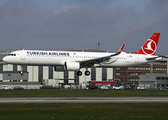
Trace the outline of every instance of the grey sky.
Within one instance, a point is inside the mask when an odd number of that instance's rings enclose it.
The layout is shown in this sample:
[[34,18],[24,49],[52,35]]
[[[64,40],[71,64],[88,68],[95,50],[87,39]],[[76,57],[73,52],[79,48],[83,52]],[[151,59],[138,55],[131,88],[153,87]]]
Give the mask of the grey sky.
[[113,51],[117,51],[122,44],[126,44],[126,45],[123,51],[130,52],[137,51],[150,36],[155,32],[160,32],[161,34],[156,54],[163,55],[167,55],[168,48],[167,46],[168,42],[167,38],[168,24],[168,0],[23,0],[0,0],[0,49],[62,49],[66,48],[85,49],[96,49],[96,42],[101,42],[101,49],[106,50]]

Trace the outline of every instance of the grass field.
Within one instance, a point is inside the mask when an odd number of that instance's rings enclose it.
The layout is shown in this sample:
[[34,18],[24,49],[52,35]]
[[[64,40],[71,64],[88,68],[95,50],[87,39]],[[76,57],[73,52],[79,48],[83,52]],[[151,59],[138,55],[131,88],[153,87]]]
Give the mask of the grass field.
[[0,97],[168,97],[168,91],[166,90],[83,90],[65,89],[43,89],[39,90],[0,90]]
[[168,104],[166,103],[100,103],[58,103],[60,104],[54,103],[50,103],[44,104],[38,103],[40,104],[28,103],[24,103],[22,104],[0,104],[0,119],[3,120],[167,120],[168,118],[167,112],[168,110]]
[[[0,120],[164,120],[168,119],[168,114],[167,116],[168,108],[168,103],[19,103],[8,103],[4,104],[0,104]],[[0,98],[7,97],[127,97],[125,96],[132,97],[168,97],[168,90],[76,90],[66,89],[68,90],[60,89],[43,89],[41,90],[0,90]]]

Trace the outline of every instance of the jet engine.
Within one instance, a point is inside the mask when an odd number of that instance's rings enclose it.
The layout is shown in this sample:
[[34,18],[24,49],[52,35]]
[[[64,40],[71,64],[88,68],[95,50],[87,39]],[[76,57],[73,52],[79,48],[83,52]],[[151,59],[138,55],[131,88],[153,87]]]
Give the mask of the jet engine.
[[70,71],[78,71],[80,68],[80,63],[77,62],[67,61],[64,63],[65,70]]

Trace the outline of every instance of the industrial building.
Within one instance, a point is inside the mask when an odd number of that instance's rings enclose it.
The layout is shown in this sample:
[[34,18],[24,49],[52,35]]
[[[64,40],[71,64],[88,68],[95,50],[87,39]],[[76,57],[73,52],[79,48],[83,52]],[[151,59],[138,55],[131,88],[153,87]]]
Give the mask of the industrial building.
[[[161,87],[165,88],[168,87],[168,80],[166,79],[168,75],[168,64],[166,59],[162,60],[164,61],[158,61],[141,65],[125,68],[115,68],[114,71],[114,78],[116,79],[120,79],[120,80],[124,85],[129,84],[137,85],[140,84],[144,84],[144,86],[148,84],[148,85],[150,84],[152,89],[153,88],[155,87],[157,88]],[[160,78],[165,78],[164,81],[159,80],[159,82],[157,78],[159,77]]]
[[19,72],[15,71],[2,71],[4,72],[0,72],[0,81],[2,82],[8,80],[6,81],[13,82],[27,82],[28,80],[28,72],[23,72],[21,75]]
[[152,74],[140,75],[139,78],[139,84],[144,87],[149,86],[151,89],[156,88],[160,89],[161,88],[168,88],[168,74],[160,74],[154,73],[156,74]]

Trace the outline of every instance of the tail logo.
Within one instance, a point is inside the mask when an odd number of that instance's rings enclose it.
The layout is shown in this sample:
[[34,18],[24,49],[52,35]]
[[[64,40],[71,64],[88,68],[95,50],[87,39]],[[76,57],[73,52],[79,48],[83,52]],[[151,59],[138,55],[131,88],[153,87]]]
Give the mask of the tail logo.
[[144,46],[143,45],[142,49],[145,54],[151,54],[151,55],[155,53],[156,51],[157,46],[155,42],[156,41],[151,40],[153,39],[148,39],[148,40]]

